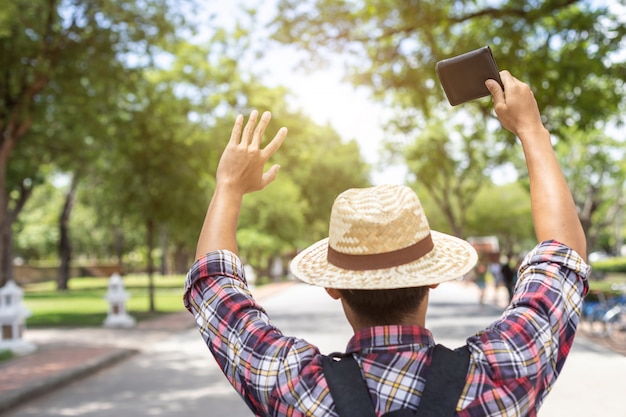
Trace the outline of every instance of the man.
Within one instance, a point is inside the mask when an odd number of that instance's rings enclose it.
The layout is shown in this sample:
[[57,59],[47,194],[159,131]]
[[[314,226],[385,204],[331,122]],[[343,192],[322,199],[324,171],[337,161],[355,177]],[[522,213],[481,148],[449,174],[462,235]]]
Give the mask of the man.
[[[329,238],[312,245],[295,257],[290,268],[303,281],[326,288],[329,295],[341,301],[346,316],[355,332],[346,349],[358,362],[377,415],[404,408],[418,409],[435,342],[424,325],[429,290],[442,282],[462,276],[473,268],[477,258],[474,249],[465,241],[431,230],[417,196],[405,186],[383,186],[345,191],[336,200],[330,217]],[[520,277],[513,300],[499,320],[485,330],[467,339],[470,355],[465,386],[455,408],[458,416],[534,416],[556,379],[572,345],[583,296],[588,291],[585,238],[570,193],[551,146],[550,134],[544,127],[531,89],[504,70],[501,76],[505,91],[493,79],[487,82],[500,123],[519,137],[526,159],[530,179],[532,211],[538,244],[520,267]],[[278,165],[264,172],[264,165],[285,139],[287,130],[282,128],[263,150],[260,140],[271,116],[265,112],[257,125],[258,114],[253,111],[244,128],[242,116],[238,116],[217,170],[216,191],[209,206],[197,247],[197,261],[188,274],[184,299],[187,307],[194,315],[202,336],[228,379],[257,416],[337,416],[336,407],[323,372],[320,352],[315,346],[303,340],[287,337],[269,323],[269,319],[248,291],[242,265],[237,256],[236,227],[243,194],[263,189],[277,176]]]

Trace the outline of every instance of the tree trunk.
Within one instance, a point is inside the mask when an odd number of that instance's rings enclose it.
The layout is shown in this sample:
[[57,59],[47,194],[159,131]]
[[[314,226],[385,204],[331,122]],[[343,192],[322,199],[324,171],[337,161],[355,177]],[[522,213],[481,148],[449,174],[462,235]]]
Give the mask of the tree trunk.
[[168,261],[167,256],[168,258],[168,253],[167,249],[168,245],[168,241],[167,230],[163,227],[160,232],[161,259],[160,270],[161,275],[167,275],[169,271]]
[[[6,199],[6,195],[4,195],[5,198],[3,199],[0,217],[0,246],[0,264],[1,268],[0,275],[0,287],[4,286],[9,280],[13,280],[13,265],[12,260],[13,256],[11,223],[8,218],[7,214]],[[6,193],[4,191],[0,191],[1,195]]]
[[148,283],[149,307],[149,312],[156,312],[154,296],[155,298],[154,279],[154,262],[152,254],[154,247],[154,223],[152,219],[148,219],[146,224],[146,228],[147,236],[146,234],[147,244],[147,261]]
[[13,280],[13,257],[12,234],[12,222],[9,210],[9,198],[7,188],[7,166],[10,155],[18,139],[7,129],[0,132],[3,137],[0,137],[0,287],[10,280]]
[[174,251],[173,260],[173,269],[175,273],[180,274],[184,274],[188,271],[192,264],[194,259],[192,255],[187,248],[179,244]]
[[6,268],[5,276],[7,277],[7,280],[15,280],[13,265],[13,233],[12,226],[17,219],[24,206],[32,194],[33,188],[32,183],[28,183],[27,181],[22,181],[19,188],[18,193],[19,194],[12,207],[9,207],[8,196],[6,202],[6,220],[2,234],[2,242],[6,263],[2,268]]
[[60,261],[60,266],[57,281],[57,290],[62,291],[67,290],[70,277],[70,273],[72,253],[72,248],[69,227],[69,222],[72,210],[75,202],[75,198],[78,181],[78,175],[75,173],[72,178],[68,192],[66,193],[65,200],[59,219],[59,225],[60,237],[58,250]]
[[[54,33],[57,7],[57,1],[49,0],[47,4],[46,27],[45,35],[40,38],[42,42],[38,56],[38,64],[36,70],[29,74],[18,74],[18,80],[23,80],[16,91],[8,88],[3,92],[0,122],[0,262],[0,285],[4,285],[9,279],[13,279],[13,260],[12,221],[9,210],[9,199],[7,187],[7,167],[10,156],[17,143],[21,140],[31,127],[33,122],[32,113],[36,97],[49,84],[49,77],[56,64],[56,60],[60,49],[60,42],[56,42],[58,33]],[[7,81],[13,77],[10,67],[3,75]],[[7,87],[7,82],[2,84]]]

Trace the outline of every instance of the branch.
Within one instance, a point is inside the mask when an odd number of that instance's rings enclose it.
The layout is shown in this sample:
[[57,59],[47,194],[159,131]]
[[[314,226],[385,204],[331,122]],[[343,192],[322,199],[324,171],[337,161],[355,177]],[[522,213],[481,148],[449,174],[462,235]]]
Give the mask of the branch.
[[[538,15],[543,16],[556,10],[562,9],[579,2],[579,0],[563,0],[560,4],[554,5],[544,2],[540,8],[529,11],[519,8],[512,7],[499,9],[492,7],[488,7],[471,13],[454,16],[448,16],[446,20],[453,23],[462,23],[474,19],[487,16],[495,18],[500,18],[508,16],[523,18],[527,20],[531,20]],[[413,33],[416,29],[414,25],[410,26],[387,28],[376,38],[376,41],[398,35],[408,36],[406,35]],[[351,41],[364,42],[373,40],[365,36],[355,37],[346,29],[333,36],[329,37],[329,39],[337,41],[350,39]],[[430,37],[432,33],[426,30],[425,35]],[[437,43],[431,42],[430,46],[434,47]]]
[[14,143],[8,143],[7,151],[10,153],[16,142],[26,133],[33,123],[32,118],[23,115],[34,106],[34,99],[49,83],[51,76],[50,71],[54,66],[60,50],[58,46],[58,43],[54,42],[54,18],[57,5],[57,0],[49,0],[46,18],[45,31],[42,36],[41,51],[36,62],[39,65],[34,68],[34,80],[28,83],[28,75],[26,71],[22,74],[21,84],[17,100],[7,99],[8,106],[11,110],[6,116],[7,121],[4,130],[5,134],[2,140],[8,140]]
[[33,188],[32,183],[30,186],[26,186],[25,181],[21,181],[19,188],[19,196],[15,203],[14,207],[8,211],[9,220],[9,224],[12,224],[17,218],[19,214],[32,194]]
[[471,13],[464,15],[455,16],[450,16],[449,20],[455,23],[459,23],[485,16],[498,17],[513,16],[525,18],[528,20],[536,15],[544,15],[548,12],[552,13],[556,10],[568,7],[573,4],[578,2],[580,0],[566,0],[559,4],[553,6],[544,2],[540,8],[529,11],[527,11],[522,8],[508,8],[498,9],[490,7]]

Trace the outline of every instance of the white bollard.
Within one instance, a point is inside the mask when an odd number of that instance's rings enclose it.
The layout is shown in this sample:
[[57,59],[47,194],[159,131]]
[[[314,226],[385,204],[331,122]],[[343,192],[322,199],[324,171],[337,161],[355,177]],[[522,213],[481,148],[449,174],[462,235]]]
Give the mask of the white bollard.
[[282,278],[284,273],[284,270],[282,258],[279,256],[275,256],[273,259],[270,269],[270,274],[274,280],[278,280]]
[[244,271],[246,279],[246,282],[251,286],[255,285],[256,281],[256,276],[254,268],[249,264],[245,264],[244,267]]
[[13,280],[9,280],[0,290],[0,350],[10,350],[15,354],[22,355],[30,353],[36,350],[36,345],[22,339],[23,333],[25,329],[25,319],[32,314],[23,304],[23,291]]
[[104,298],[109,302],[109,307],[108,314],[103,324],[104,327],[114,328],[121,327],[126,328],[134,326],[136,322],[134,318],[129,315],[126,311],[126,302],[130,295],[125,290],[123,281],[121,275],[117,273],[111,275],[109,280],[107,293]]

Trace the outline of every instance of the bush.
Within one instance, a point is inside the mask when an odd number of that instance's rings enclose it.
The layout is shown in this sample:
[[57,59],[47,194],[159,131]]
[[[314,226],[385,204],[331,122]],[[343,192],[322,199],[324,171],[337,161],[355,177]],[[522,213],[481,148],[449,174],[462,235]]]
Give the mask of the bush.
[[14,355],[12,351],[10,350],[0,350],[0,362],[2,362],[10,359],[13,358]]
[[609,258],[601,260],[591,263],[594,272],[601,273],[626,273],[626,257],[617,257],[613,258]]

